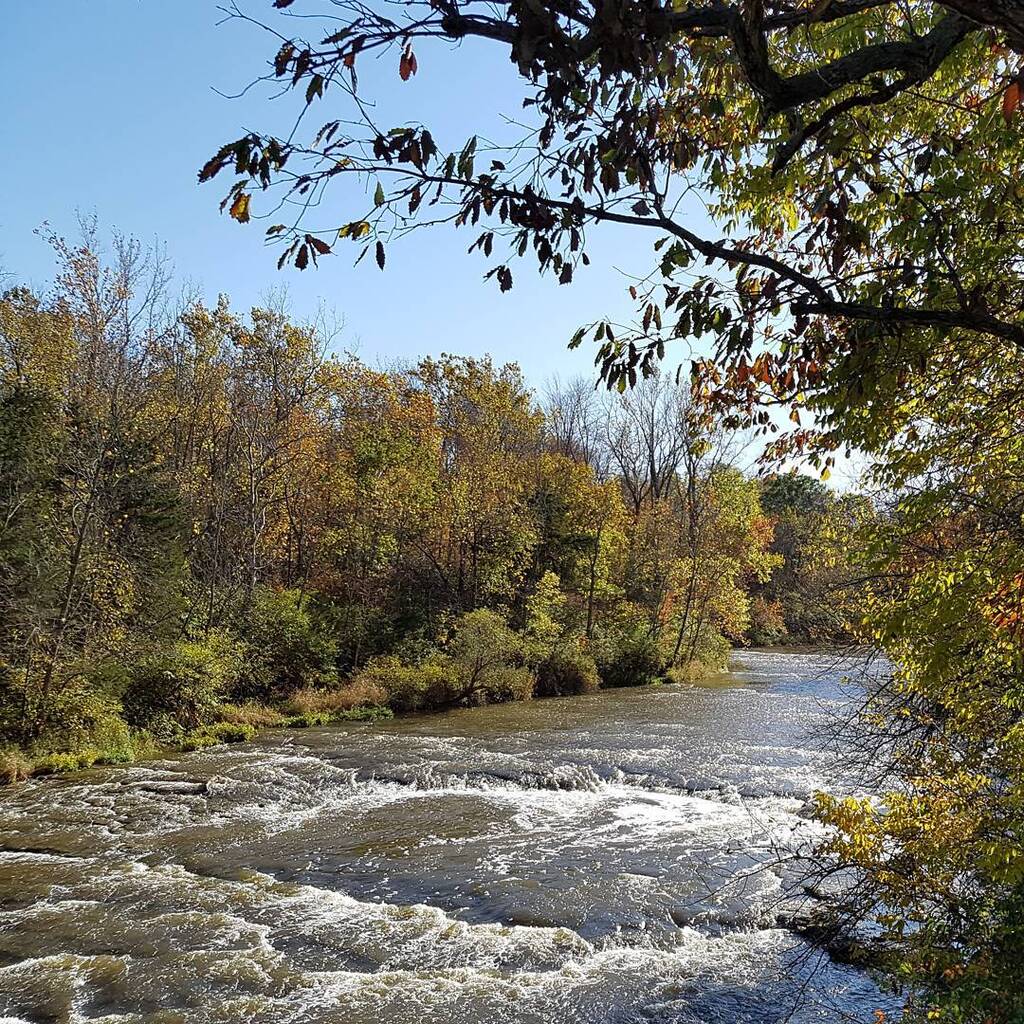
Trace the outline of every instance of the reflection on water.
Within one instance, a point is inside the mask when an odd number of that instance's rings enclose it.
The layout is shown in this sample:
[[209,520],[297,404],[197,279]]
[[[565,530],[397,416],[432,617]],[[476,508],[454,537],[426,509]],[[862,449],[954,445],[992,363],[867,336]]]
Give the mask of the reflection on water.
[[864,975],[824,960],[778,924],[782,913],[804,898],[796,854],[816,837],[802,807],[814,789],[851,787],[813,740],[814,725],[843,702],[842,667],[826,656],[758,652],[738,655],[728,677],[706,686],[626,690],[345,728],[266,734],[258,743],[15,789],[0,806],[0,1011],[0,1021],[181,1022],[468,1022],[643,1022],[693,1024],[870,1019],[875,1008],[894,1009]]

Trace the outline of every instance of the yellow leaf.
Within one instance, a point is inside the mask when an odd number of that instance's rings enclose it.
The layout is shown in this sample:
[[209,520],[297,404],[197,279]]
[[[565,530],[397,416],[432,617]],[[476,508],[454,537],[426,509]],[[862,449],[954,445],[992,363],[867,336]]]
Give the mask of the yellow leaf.
[[245,223],[249,221],[250,217],[249,209],[251,197],[249,193],[240,192],[236,197],[230,208],[230,216],[241,223]]

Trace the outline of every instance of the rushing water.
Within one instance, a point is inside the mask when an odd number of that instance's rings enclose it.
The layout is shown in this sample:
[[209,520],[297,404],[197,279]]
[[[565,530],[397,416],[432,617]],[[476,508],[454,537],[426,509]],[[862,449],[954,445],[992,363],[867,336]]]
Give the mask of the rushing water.
[[792,857],[816,835],[802,808],[813,790],[850,787],[812,736],[817,723],[842,701],[841,668],[826,656],[765,653],[740,654],[729,673],[710,685],[611,691],[583,697],[486,708],[369,726],[265,734],[257,743],[17,788],[0,806],[0,1021],[207,1022],[558,1024],[593,1022],[708,1024],[870,1020],[875,1008],[893,1009],[864,974],[831,963],[777,923],[804,893]]

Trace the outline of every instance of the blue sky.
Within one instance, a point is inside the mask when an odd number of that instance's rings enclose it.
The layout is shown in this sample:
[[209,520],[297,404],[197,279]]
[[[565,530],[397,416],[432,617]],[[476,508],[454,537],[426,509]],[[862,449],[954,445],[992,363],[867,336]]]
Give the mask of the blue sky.
[[[465,254],[473,235],[444,228],[420,232],[389,246],[387,271],[381,274],[370,257],[354,269],[348,253],[323,260],[319,270],[276,271],[276,250],[265,248],[261,224],[238,225],[217,211],[224,184],[197,185],[196,172],[218,145],[252,128],[280,129],[294,118],[298,96],[272,102],[263,88],[233,100],[217,93],[236,93],[257,76],[277,46],[262,30],[237,21],[225,23],[215,0],[36,0],[12,5],[3,14],[4,55],[0,77],[5,102],[0,117],[5,156],[0,163],[0,267],[26,283],[44,287],[53,269],[47,244],[33,232],[44,222],[64,234],[75,234],[77,211],[98,216],[102,225],[165,244],[180,279],[195,282],[210,300],[223,291],[242,309],[258,303],[268,290],[286,285],[295,314],[307,317],[323,303],[346,321],[341,343],[372,363],[446,352],[493,355],[499,361],[518,361],[537,386],[554,374],[593,374],[590,351],[567,352],[566,342],[578,325],[604,315],[629,316],[628,274],[644,274],[652,267],[654,235],[612,226],[594,231],[588,249],[594,262],[569,288],[537,275],[527,261],[513,265],[517,286],[506,296],[481,278],[488,265],[479,255]],[[514,68],[499,47],[439,44],[418,50],[419,74],[404,84],[390,64],[361,72],[380,104],[380,118],[392,124],[422,118],[443,146],[458,147],[469,134],[501,135],[504,115],[523,117]],[[272,10],[270,0],[240,0],[245,11],[296,30]],[[293,10],[325,9],[324,0],[298,0]],[[317,119],[344,112],[328,99]],[[338,203],[338,223],[350,207]]]

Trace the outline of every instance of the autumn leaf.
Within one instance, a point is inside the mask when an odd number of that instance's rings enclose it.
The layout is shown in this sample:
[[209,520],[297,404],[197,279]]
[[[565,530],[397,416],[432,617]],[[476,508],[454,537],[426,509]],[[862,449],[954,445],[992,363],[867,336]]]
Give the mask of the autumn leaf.
[[229,211],[231,217],[240,223],[247,223],[250,219],[250,208],[251,195],[244,192],[239,192],[232,204]]
[[1021,85],[1020,79],[1013,81],[1003,94],[1002,111],[1003,116],[1007,123],[1011,121],[1015,112],[1020,105],[1022,96]]
[[379,267],[382,271],[385,267],[385,262],[386,258],[384,244],[378,240],[376,244],[376,261]]
[[382,206],[385,202],[385,193],[382,184],[378,181],[374,195],[374,202],[375,206]]
[[412,50],[411,46],[407,46],[400,60],[400,76],[403,81],[408,81],[409,78],[416,73],[418,65],[415,55]]

